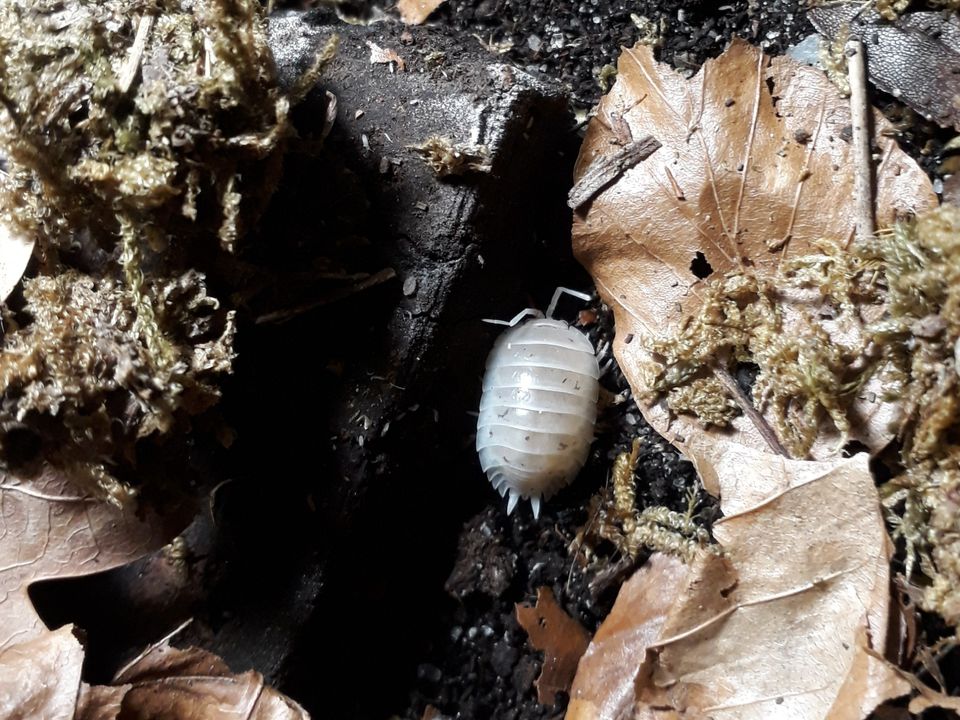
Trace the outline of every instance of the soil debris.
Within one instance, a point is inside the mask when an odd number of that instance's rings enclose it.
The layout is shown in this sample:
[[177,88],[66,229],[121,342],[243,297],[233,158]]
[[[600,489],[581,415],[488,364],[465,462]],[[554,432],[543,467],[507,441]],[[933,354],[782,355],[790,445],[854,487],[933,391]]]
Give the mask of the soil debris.
[[431,170],[440,178],[446,178],[452,176],[461,176],[471,172],[489,173],[491,169],[489,148],[485,145],[471,144],[458,144],[445,137],[434,136],[419,144],[408,147],[418,153]]
[[474,593],[481,593],[493,598],[499,597],[507,591],[513,581],[516,570],[517,556],[503,541],[497,527],[484,513],[471,519],[465,526],[460,536],[457,560],[445,586],[446,591],[461,600]]
[[394,49],[384,48],[368,40],[367,44],[370,49],[370,64],[391,64],[391,72],[395,67],[398,72],[406,71],[406,62]]

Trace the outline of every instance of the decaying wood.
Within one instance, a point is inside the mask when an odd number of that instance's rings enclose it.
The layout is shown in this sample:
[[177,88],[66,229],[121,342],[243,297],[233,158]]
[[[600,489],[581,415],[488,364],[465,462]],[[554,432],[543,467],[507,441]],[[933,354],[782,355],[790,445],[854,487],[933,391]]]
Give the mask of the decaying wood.
[[960,93],[960,18],[957,13],[938,10],[908,12],[893,21],[885,19],[870,3],[854,0],[850,2],[818,3],[810,9],[808,18],[818,32],[833,40],[845,34],[861,39],[867,48],[866,62],[870,80],[879,89],[892,95],[927,118],[944,127],[952,126],[960,131],[960,106],[954,100]]
[[577,211],[596,197],[629,170],[645,160],[661,147],[661,143],[652,136],[647,136],[639,140],[628,142],[612,154],[600,157],[589,166],[570,191],[568,197],[568,207]]

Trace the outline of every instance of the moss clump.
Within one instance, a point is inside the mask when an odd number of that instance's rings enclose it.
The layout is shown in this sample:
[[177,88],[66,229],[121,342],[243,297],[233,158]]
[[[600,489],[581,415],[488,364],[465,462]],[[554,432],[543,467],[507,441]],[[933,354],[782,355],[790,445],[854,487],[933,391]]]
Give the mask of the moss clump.
[[0,222],[36,238],[34,277],[24,283],[24,298],[8,316],[0,358],[0,462],[14,466],[12,433],[41,437],[44,460],[72,469],[79,481],[117,490],[110,466],[131,460],[137,440],[173,431],[179,419],[209,407],[219,397],[216,375],[231,371],[233,316],[205,291],[205,274],[236,249],[245,228],[257,219],[275,187],[289,130],[288,108],[309,87],[335,47],[331,44],[291,96],[280,92],[261,5],[255,0],[36,0],[0,3],[0,152],[6,168],[0,177]]
[[887,356],[903,370],[903,381],[898,388],[906,417],[900,429],[902,472],[885,486],[888,505],[900,511],[894,518],[896,535],[907,544],[907,576],[918,562],[929,581],[921,605],[940,614],[953,626],[960,624],[960,431],[960,380],[957,362],[957,345],[960,340],[960,208],[946,205],[882,235],[871,250],[880,263],[888,297],[888,316],[877,326],[875,336]]
[[121,281],[100,279],[69,270],[54,276],[40,276],[24,281],[26,325],[20,329],[10,318],[0,362],[0,416],[3,420],[3,456],[15,456],[27,432],[41,439],[43,460],[70,471],[72,477],[105,490],[109,498],[122,502],[130,493],[113,478],[110,466],[123,460],[117,455],[138,439],[171,432],[181,414],[197,414],[219,400],[218,376],[231,370],[235,313],[222,310],[217,300],[207,295],[202,275],[194,271],[150,284],[145,290],[170,311],[162,317],[162,326],[170,328],[165,361],[160,365],[141,335],[135,297]]
[[957,357],[960,340],[960,208],[945,205],[846,250],[823,241],[820,251],[786,263],[775,276],[764,278],[752,273],[734,273],[708,283],[701,312],[685,321],[676,337],[646,342],[656,359],[647,369],[648,401],[663,396],[673,411],[693,414],[705,424],[722,425],[734,403],[712,376],[718,366],[729,373],[737,363],[752,363],[759,368],[752,401],[770,417],[780,441],[793,457],[804,457],[828,420],[844,441],[855,420],[851,404],[869,377],[879,376],[888,400],[899,403],[902,418],[898,427],[899,455],[891,480],[882,487],[896,537],[906,544],[906,575],[911,578],[918,565],[925,575],[922,607],[940,613],[952,626],[960,625],[960,380]]
[[[820,316],[828,310],[832,327],[858,328],[857,302],[875,302],[877,292],[865,262],[831,244],[823,243],[820,252],[786,264],[776,276],[764,277],[752,272],[736,272],[710,282],[705,289],[705,300],[698,314],[685,320],[677,336],[644,341],[656,360],[645,368],[647,401],[665,393],[668,406],[676,412],[693,414],[705,425],[725,426],[737,413],[737,403],[712,376],[717,369],[731,373],[737,364],[752,364],[760,368],[753,389],[754,404],[761,410],[769,409],[778,439],[794,458],[806,457],[819,434],[822,419],[828,418],[840,435],[839,445],[845,444],[850,428],[848,409],[860,387],[874,369],[874,364],[863,362],[869,338],[860,332],[843,333],[844,342],[829,334]],[[787,303],[795,310],[788,328],[784,310]],[[817,303],[800,302],[815,296]],[[806,306],[818,310],[799,311]]]
[[720,552],[708,532],[697,519],[696,510],[699,494],[695,488],[688,494],[686,512],[680,513],[663,506],[648,506],[641,511],[637,508],[635,488],[635,473],[640,451],[640,439],[634,439],[630,451],[619,454],[615,459],[611,473],[612,492],[606,488],[591,500],[590,522],[580,530],[571,548],[589,558],[597,556],[596,548],[600,541],[610,542],[618,554],[632,562],[636,561],[644,549],[673,555],[689,562],[703,549],[713,552]]
[[106,2],[41,0],[29,3],[4,3],[0,11],[0,101],[5,109],[0,127],[3,152],[11,167],[4,189],[4,205],[20,225],[36,234],[48,254],[69,244],[79,228],[88,228],[100,244],[114,245],[126,220],[140,238],[184,233],[193,239],[215,227],[225,248],[231,249],[240,230],[240,198],[249,195],[248,217],[270,195],[287,129],[288,98],[280,93],[259,4],[251,0],[110,0]]
[[703,426],[727,427],[731,420],[741,413],[736,401],[729,397],[723,385],[715,377],[696,377],[688,383],[670,389],[667,398],[667,404],[675,412],[695,415]]

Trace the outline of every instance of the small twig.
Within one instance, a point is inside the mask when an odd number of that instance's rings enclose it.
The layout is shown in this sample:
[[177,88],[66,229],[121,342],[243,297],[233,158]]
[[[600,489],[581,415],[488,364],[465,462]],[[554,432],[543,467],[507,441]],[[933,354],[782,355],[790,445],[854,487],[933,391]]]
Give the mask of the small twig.
[[568,206],[576,211],[591,201],[630,169],[646,159],[662,146],[655,137],[648,136],[636,141],[630,141],[614,153],[595,159],[570,191],[568,197]]
[[772,450],[785,457],[790,458],[789,454],[779,440],[775,432],[756,408],[724,365],[719,363],[712,367],[713,374],[733,397],[745,415],[749,419]]
[[127,94],[137,75],[154,20],[154,15],[146,14],[139,19],[133,44],[126,62],[118,80],[119,87],[121,94]]
[[865,60],[863,43],[854,37],[846,43],[845,53],[847,57],[853,144],[855,163],[854,185],[857,226],[856,238],[860,242],[867,240],[874,234],[875,228],[872,185],[872,165],[870,144],[869,121],[870,108],[867,97]]
[[176,636],[185,630],[195,620],[191,616],[165,635],[159,640],[153,643],[144,650],[132,660],[125,665],[117,672],[116,677],[118,678],[122,677],[141,662],[149,655],[170,642]]
[[280,323],[288,321],[300,315],[353,295],[390,280],[397,276],[394,268],[386,268],[353,285],[330,293],[321,298],[295,307],[264,314],[256,317],[255,324]]

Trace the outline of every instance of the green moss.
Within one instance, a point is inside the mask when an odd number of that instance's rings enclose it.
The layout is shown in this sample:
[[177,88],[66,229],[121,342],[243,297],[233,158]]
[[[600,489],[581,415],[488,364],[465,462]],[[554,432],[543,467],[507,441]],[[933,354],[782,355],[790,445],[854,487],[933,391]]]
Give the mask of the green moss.
[[112,477],[111,466],[129,461],[136,441],[176,431],[184,417],[205,410],[219,398],[218,377],[232,368],[233,314],[206,293],[204,269],[237,250],[246,229],[256,220],[276,186],[289,130],[288,108],[309,89],[336,46],[331,42],[291,96],[280,92],[261,5],[257,0],[38,0],[0,5],[0,151],[7,168],[0,176],[0,221],[16,226],[37,239],[36,268],[24,285],[25,305],[18,314],[8,314],[0,361],[0,462],[10,463],[9,432],[26,429],[43,438],[43,459],[69,469],[80,484],[97,486],[119,502],[127,496]]
[[[126,2],[40,0],[26,4],[5,3],[0,11],[0,100],[6,109],[0,140],[16,181],[4,188],[16,220],[53,251],[67,242],[78,227],[90,226],[104,245],[119,238],[122,218],[138,226],[149,222],[197,239],[227,222],[232,228],[240,220],[229,212],[231,187],[243,175],[245,187],[270,194],[255,184],[271,173],[261,164],[278,161],[287,128],[288,99],[279,92],[259,4],[254,1],[222,0],[190,3],[173,0]],[[192,170],[196,187],[213,197],[204,216],[191,220],[182,213],[184,186]],[[66,223],[53,224],[23,197],[28,193]],[[231,231],[223,233],[224,245],[231,250]],[[137,44],[138,31],[145,41]]]
[[[945,205],[846,250],[824,241],[818,251],[785,264],[775,276],[764,278],[748,273],[734,273],[706,284],[704,305],[698,315],[687,319],[677,336],[646,343],[656,359],[646,370],[649,401],[664,396],[671,409],[695,415],[704,424],[722,425],[734,403],[711,377],[718,365],[730,373],[737,363],[752,363],[760,369],[753,389],[754,402],[767,412],[782,443],[794,457],[804,457],[827,421],[845,439],[856,419],[850,409],[858,391],[870,377],[879,376],[888,399],[899,403],[903,415],[898,428],[899,456],[893,479],[881,488],[896,538],[906,543],[906,576],[925,585],[922,607],[940,613],[950,624],[960,625],[960,378],[956,361],[960,339],[960,208]],[[788,303],[795,318],[789,330],[783,325]],[[827,329],[846,328],[845,341]]]
[[891,361],[903,369],[904,377],[900,392],[906,416],[900,430],[902,471],[886,488],[887,505],[898,510],[895,516],[895,536],[903,539],[908,548],[907,574],[918,564],[928,579],[921,606],[939,613],[954,626],[960,624],[960,515],[957,511],[960,494],[960,392],[956,352],[960,335],[960,208],[946,205],[880,236],[872,252],[882,266],[889,300],[889,315],[877,328],[876,338]]
[[715,377],[698,377],[685,384],[670,389],[666,398],[667,405],[673,412],[692,414],[705,426],[726,427],[740,412],[736,402],[730,398],[722,384]]
[[854,333],[846,343],[831,339],[817,312],[799,312],[806,303],[789,302],[797,316],[789,329],[784,323],[784,311],[788,296],[817,295],[820,303],[831,306],[834,324],[855,324],[857,301],[873,301],[876,293],[869,280],[866,266],[856,257],[824,242],[819,253],[788,263],[776,277],[763,278],[754,273],[735,272],[706,284],[704,305],[696,316],[687,319],[677,336],[644,342],[657,360],[645,368],[649,401],[664,393],[672,410],[694,414],[704,425],[724,426],[736,413],[734,401],[713,377],[715,367],[732,373],[738,363],[754,364],[760,369],[752,392],[759,410],[770,408],[778,439],[794,458],[807,457],[825,417],[836,427],[843,445],[850,430],[847,414],[856,392],[875,369],[875,363],[863,363],[869,338]]

